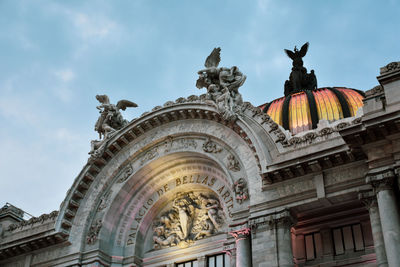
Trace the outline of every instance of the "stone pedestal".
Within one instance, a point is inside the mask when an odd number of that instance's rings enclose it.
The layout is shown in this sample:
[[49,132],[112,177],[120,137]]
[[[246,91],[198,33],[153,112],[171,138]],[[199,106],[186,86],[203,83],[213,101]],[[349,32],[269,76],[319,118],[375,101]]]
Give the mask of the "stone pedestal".
[[250,241],[250,228],[246,227],[245,227],[238,230],[231,231],[230,234],[235,238],[236,246],[236,267],[251,266],[252,262],[251,248]]
[[375,189],[381,222],[385,247],[387,259],[389,266],[400,266],[400,220],[396,200],[393,189],[393,185],[395,178],[394,172],[391,170],[387,170],[377,173],[369,174],[367,177],[367,183],[370,183]]
[[381,223],[380,219],[378,206],[375,194],[371,191],[365,191],[359,194],[359,199],[364,203],[367,208],[369,212],[373,238],[374,242],[374,247],[376,255],[378,267],[387,267],[388,265],[383,235]]

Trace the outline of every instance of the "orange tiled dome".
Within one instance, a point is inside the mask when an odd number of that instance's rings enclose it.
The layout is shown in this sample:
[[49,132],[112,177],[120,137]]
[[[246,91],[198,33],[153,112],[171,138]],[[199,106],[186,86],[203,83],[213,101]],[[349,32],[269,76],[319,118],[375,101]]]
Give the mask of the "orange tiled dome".
[[262,106],[262,110],[268,114],[274,121],[290,131],[294,134],[316,128],[320,119],[331,121],[339,120],[343,118],[355,116],[358,109],[363,106],[364,92],[353,89],[340,87],[330,87],[328,88],[320,88],[315,90],[298,92],[275,100]]

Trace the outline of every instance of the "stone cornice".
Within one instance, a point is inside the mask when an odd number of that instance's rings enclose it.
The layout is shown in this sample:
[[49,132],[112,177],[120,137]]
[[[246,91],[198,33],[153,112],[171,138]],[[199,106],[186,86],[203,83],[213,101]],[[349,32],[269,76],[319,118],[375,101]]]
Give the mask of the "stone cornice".
[[33,217],[28,220],[24,220],[20,222],[9,225],[8,229],[6,229],[7,231],[14,232],[21,231],[28,227],[30,227],[31,228],[49,221],[55,221],[58,215],[58,211],[54,211],[48,214],[42,214],[41,216],[37,217]]
[[53,227],[52,229],[46,231],[42,231],[34,235],[29,234],[25,237],[20,238],[20,239],[4,243],[0,245],[0,260],[6,259],[34,251],[43,248],[55,245],[67,241],[68,233],[63,231],[61,232],[56,232]]
[[398,79],[400,75],[400,62],[392,62],[381,68],[380,69],[380,76],[377,77],[378,81],[380,82],[380,84],[384,85]]
[[312,155],[309,154],[293,160],[274,165],[269,166],[270,171],[263,173],[263,189],[267,189],[271,184],[287,180],[298,177],[320,172],[331,168],[351,163],[365,158],[365,155],[358,150],[354,149],[355,150],[349,149],[345,144],[326,151],[318,151]]

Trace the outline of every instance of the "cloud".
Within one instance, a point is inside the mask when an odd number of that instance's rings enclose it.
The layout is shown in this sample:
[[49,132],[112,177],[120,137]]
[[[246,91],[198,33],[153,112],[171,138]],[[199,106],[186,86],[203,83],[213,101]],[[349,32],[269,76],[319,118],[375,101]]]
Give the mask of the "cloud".
[[30,102],[28,99],[20,97],[15,96],[2,96],[0,99],[0,116],[11,121],[18,122],[22,124],[27,124],[32,126],[37,124],[40,120],[40,115],[36,112],[37,110]]
[[75,77],[75,73],[70,69],[65,69],[63,70],[55,71],[54,73],[56,77],[60,79],[61,81],[66,82],[72,81]]
[[73,22],[80,34],[83,39],[98,38],[102,39],[108,37],[111,33],[115,31],[118,25],[113,21],[105,17],[97,16],[89,16],[88,14],[82,13],[69,12],[71,16]]

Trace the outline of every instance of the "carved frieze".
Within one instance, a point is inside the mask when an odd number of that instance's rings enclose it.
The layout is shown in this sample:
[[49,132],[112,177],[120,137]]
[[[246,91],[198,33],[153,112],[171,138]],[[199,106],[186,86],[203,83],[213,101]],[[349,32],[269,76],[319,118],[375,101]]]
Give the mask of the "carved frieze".
[[87,244],[91,245],[95,243],[97,241],[98,237],[98,235],[102,226],[102,221],[103,220],[99,219],[92,224],[87,235],[86,242],[87,240]]
[[241,204],[242,204],[242,202],[248,199],[249,199],[247,184],[244,178],[239,178],[233,185],[233,190],[235,194],[235,198],[238,203]]
[[184,247],[188,246],[197,240],[213,235],[218,232],[224,223],[225,217],[220,203],[216,198],[202,194],[198,194],[191,192],[184,193],[178,193],[173,201],[171,209],[163,213],[158,220],[153,226],[154,234],[153,238],[154,244],[154,249],[158,249],[162,248],[175,246]]

